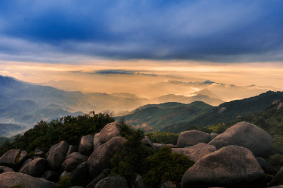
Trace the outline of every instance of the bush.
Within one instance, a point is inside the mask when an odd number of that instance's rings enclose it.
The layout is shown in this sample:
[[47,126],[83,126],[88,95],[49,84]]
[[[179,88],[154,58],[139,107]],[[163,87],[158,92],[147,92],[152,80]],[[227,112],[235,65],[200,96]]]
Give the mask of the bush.
[[71,178],[67,175],[63,177],[62,177],[58,183],[57,186],[57,188],[68,188],[72,187]]
[[145,171],[145,159],[149,156],[153,154],[154,152],[152,148],[149,148],[141,144],[141,141],[144,137],[144,133],[140,130],[132,130],[132,135],[128,136],[127,137],[128,140],[124,143],[121,149],[117,151],[113,158],[111,159],[111,163],[113,167],[110,175],[113,176],[117,174],[119,174],[124,177],[125,177],[128,183],[129,187],[132,187],[133,183],[134,183],[136,174],[143,174]]
[[179,133],[163,132],[154,132],[152,133],[147,133],[146,136],[148,136],[148,137],[152,142],[157,143],[168,144],[172,144],[176,145],[177,143],[178,138],[179,134]]
[[270,163],[274,166],[283,166],[283,156],[279,154],[276,154],[271,156],[269,162],[270,160]]
[[194,161],[193,161],[186,156],[182,154],[176,153],[172,153],[172,149],[171,148],[167,146],[168,147],[162,147],[158,152],[151,156],[147,158],[146,163],[146,167],[147,169],[146,174],[143,175],[143,180],[147,187],[152,188],[160,187],[161,182],[172,181],[175,185],[180,185],[182,176],[194,163]]

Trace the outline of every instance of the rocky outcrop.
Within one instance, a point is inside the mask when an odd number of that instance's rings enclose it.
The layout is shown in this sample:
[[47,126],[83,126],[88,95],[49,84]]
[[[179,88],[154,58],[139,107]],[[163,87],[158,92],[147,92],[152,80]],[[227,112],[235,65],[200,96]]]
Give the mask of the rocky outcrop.
[[91,181],[86,187],[87,188],[94,188],[97,183],[101,180],[107,177],[110,171],[109,169],[105,169],[100,173],[102,174],[100,174]]
[[39,157],[44,158],[46,153],[48,152],[48,148],[37,148],[36,150],[35,148],[34,155],[35,157]]
[[0,159],[0,165],[7,166],[13,168],[14,170],[19,168],[24,162],[28,157],[27,152],[23,150],[22,152],[20,149],[11,149],[3,155]]
[[49,151],[47,155],[47,159],[49,168],[53,170],[60,168],[65,159],[66,154],[69,148],[68,144],[64,141],[61,141],[61,142],[57,144],[52,146]]
[[127,182],[125,178],[124,178],[119,175],[115,175],[117,176],[113,176],[105,178],[101,180],[96,184],[95,188],[119,188],[117,187],[122,188],[128,188]]
[[94,136],[92,135],[87,135],[82,137],[80,142],[78,151],[82,154],[85,155],[89,156],[93,151],[93,144]]
[[75,152],[71,153],[71,154],[67,156],[67,160],[68,159],[72,158],[76,160],[79,164],[87,161],[88,159],[88,157],[84,155],[80,154],[82,153],[76,152]]
[[212,140],[220,134],[213,133],[209,134],[211,135],[211,140]]
[[27,160],[27,161],[20,170],[19,172],[22,173],[33,176],[34,177],[40,177],[45,171],[47,166],[47,162],[46,159],[42,158],[36,158],[33,160]]
[[230,145],[235,145],[242,146],[249,149],[256,157],[263,157],[267,156],[271,153],[272,149],[273,141],[272,137],[266,132],[262,129],[255,125],[247,122],[240,122],[227,129],[226,131],[215,138],[208,144],[213,145],[218,149]]
[[259,188],[267,186],[265,180],[265,175],[263,171],[254,156],[251,151],[243,147],[233,145],[224,147],[219,150],[209,154],[205,156],[198,161],[190,168],[186,171],[182,178],[182,188],[223,187],[257,187]]
[[134,186],[133,184],[132,188],[145,188],[143,181],[141,176],[137,174],[135,179]]
[[74,170],[78,165],[80,163],[76,162],[78,161],[72,158],[68,158],[70,159],[66,159],[62,164],[62,168],[64,171],[68,171],[70,172]]
[[200,143],[208,143],[211,139],[211,138],[210,134],[195,130],[193,130],[189,131],[181,132],[178,138],[177,143],[177,147],[180,148],[188,146],[192,146],[197,144]]
[[279,103],[279,104],[277,108],[277,110],[281,109],[283,106],[283,102]]
[[41,178],[42,179],[47,180],[53,182],[58,182],[59,180],[60,174],[58,172],[50,170],[46,171],[45,171]]
[[1,188],[9,188],[18,184],[22,183],[28,188],[57,188],[57,184],[52,182],[47,181],[42,179],[35,178],[31,176],[22,173],[12,172],[5,172],[7,173],[0,174],[0,176]]
[[90,167],[90,171],[92,176],[92,178],[94,178],[101,173],[103,169],[105,169],[109,166],[110,160],[113,157],[117,150],[121,148],[123,143],[127,140],[126,139],[122,137],[115,137],[111,139],[106,143],[102,145],[95,149],[89,158],[88,157],[87,163],[88,163]]
[[115,137],[120,136],[120,131],[119,126],[118,126],[116,121],[111,123],[110,123],[105,126],[100,132],[99,139],[100,142],[104,143],[108,142],[111,138]]

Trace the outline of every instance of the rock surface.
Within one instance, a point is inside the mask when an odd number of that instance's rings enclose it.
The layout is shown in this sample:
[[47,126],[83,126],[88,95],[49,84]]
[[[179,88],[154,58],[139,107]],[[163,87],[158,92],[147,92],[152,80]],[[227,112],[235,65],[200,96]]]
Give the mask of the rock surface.
[[80,142],[78,151],[82,154],[85,155],[89,156],[93,151],[93,144],[94,136],[92,135],[87,135],[82,137]]
[[232,145],[231,146],[227,146],[207,155],[202,158],[186,171],[182,178],[182,188],[209,187],[255,187],[259,188],[267,186],[265,180],[265,175],[263,171],[254,156],[251,151],[243,147]]
[[69,148],[68,144],[64,141],[61,141],[61,142],[57,144],[52,146],[49,151],[47,155],[47,159],[49,168],[53,170],[60,168],[65,159],[65,156]]
[[68,152],[67,150],[66,156],[67,156],[74,152],[77,152],[77,150],[73,145],[69,145]]
[[208,144],[213,145],[218,149],[230,145],[235,145],[242,146],[249,149],[256,157],[263,157],[267,156],[271,153],[273,145],[273,140],[271,136],[266,132],[262,129],[255,125],[247,122],[239,122],[226,130],[226,131],[215,138]]
[[70,175],[71,181],[73,186],[82,186],[84,187],[88,185],[91,181],[92,180],[89,171],[89,167],[87,163],[85,162],[83,163],[78,165],[75,170],[72,171]]
[[67,159],[72,158],[76,160],[79,164],[87,161],[88,159],[88,157],[84,155],[80,154],[82,153],[76,152],[74,152],[67,156]]
[[94,178],[102,172],[102,170],[108,168],[110,161],[110,160],[114,155],[119,148],[121,148],[126,139],[122,137],[114,137],[106,143],[102,145],[95,149],[89,158],[88,157],[87,163],[88,163],[90,167],[90,171],[92,176],[92,178]]
[[21,183],[25,184],[25,188],[57,188],[57,184],[55,183],[33,177],[25,174],[14,172],[5,172],[7,173],[0,174],[0,176],[1,188],[9,188],[13,186]]
[[99,140],[100,140],[100,133],[96,133],[94,136],[93,143],[93,151],[99,146],[102,144]]
[[198,144],[188,148],[184,148],[186,149],[184,151],[183,154],[186,155],[195,162],[196,162],[203,157],[211,153],[216,151],[216,150],[215,146],[206,144],[204,143],[200,143]]
[[118,175],[114,176],[113,176],[105,178],[101,180],[96,184],[95,188],[119,188],[117,187],[122,188],[128,188],[127,182],[126,179]]
[[34,177],[40,177],[45,171],[47,166],[47,162],[46,159],[42,158],[36,158],[33,160],[28,160],[28,162],[24,164],[22,168],[21,168],[19,172],[22,173],[33,176]]
[[272,180],[270,181],[269,186],[274,186],[283,185],[283,168],[281,168],[278,173],[274,176]]
[[110,171],[109,169],[105,169],[100,173],[102,174],[100,174],[91,181],[86,187],[87,188],[94,188],[97,183],[101,180],[107,177]]
[[66,159],[62,164],[62,169],[65,171],[71,172],[72,171],[77,167],[79,163],[77,162],[78,161],[72,158],[68,158],[70,159]]
[[189,131],[181,132],[178,138],[177,143],[177,147],[180,148],[188,146],[192,146],[197,144],[200,143],[208,143],[211,139],[211,138],[210,134],[195,130],[191,130]]
[[13,172],[15,171],[11,168],[4,166],[0,166],[0,174],[7,172]]
[[274,167],[269,163],[265,161],[266,160],[260,157],[258,157],[256,158],[259,164],[265,173],[266,174],[272,175],[274,176],[278,173],[278,169]]
[[120,130],[118,126],[116,121],[111,123],[110,123],[105,126],[100,132],[99,139],[100,142],[104,143],[108,142],[111,138],[115,137],[120,136]]

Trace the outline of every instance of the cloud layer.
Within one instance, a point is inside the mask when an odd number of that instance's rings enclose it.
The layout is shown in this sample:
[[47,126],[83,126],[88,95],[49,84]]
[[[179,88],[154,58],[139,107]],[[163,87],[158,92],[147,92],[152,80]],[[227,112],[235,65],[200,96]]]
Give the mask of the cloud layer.
[[129,1],[124,0],[112,1],[108,0],[100,1],[78,1],[74,0],[26,1],[17,0],[13,1],[0,1],[0,60],[25,61],[77,63],[84,59],[99,58],[127,60],[134,59],[146,59],[167,60],[182,59],[186,60],[223,62],[283,61],[282,10],[283,2],[278,0],[270,1],[208,1],[158,1]]

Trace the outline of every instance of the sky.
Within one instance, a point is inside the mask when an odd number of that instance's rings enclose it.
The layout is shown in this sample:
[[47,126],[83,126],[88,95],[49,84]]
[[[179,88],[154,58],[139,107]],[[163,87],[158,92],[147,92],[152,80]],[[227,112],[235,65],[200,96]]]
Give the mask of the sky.
[[187,95],[202,88],[199,83],[203,83],[208,80],[214,84],[208,85],[223,84],[229,88],[234,85],[249,88],[253,87],[277,90],[283,90],[283,15],[283,1],[279,0],[224,1],[196,0],[187,1],[147,0],[136,1],[126,0],[111,1],[107,0],[100,1],[88,0],[83,1],[65,0],[34,1],[18,0],[6,1],[0,0],[0,74],[14,77],[21,80],[45,85],[49,85],[66,90],[79,90],[85,92],[128,92],[137,94],[143,97],[155,97],[159,95],[172,93]]

